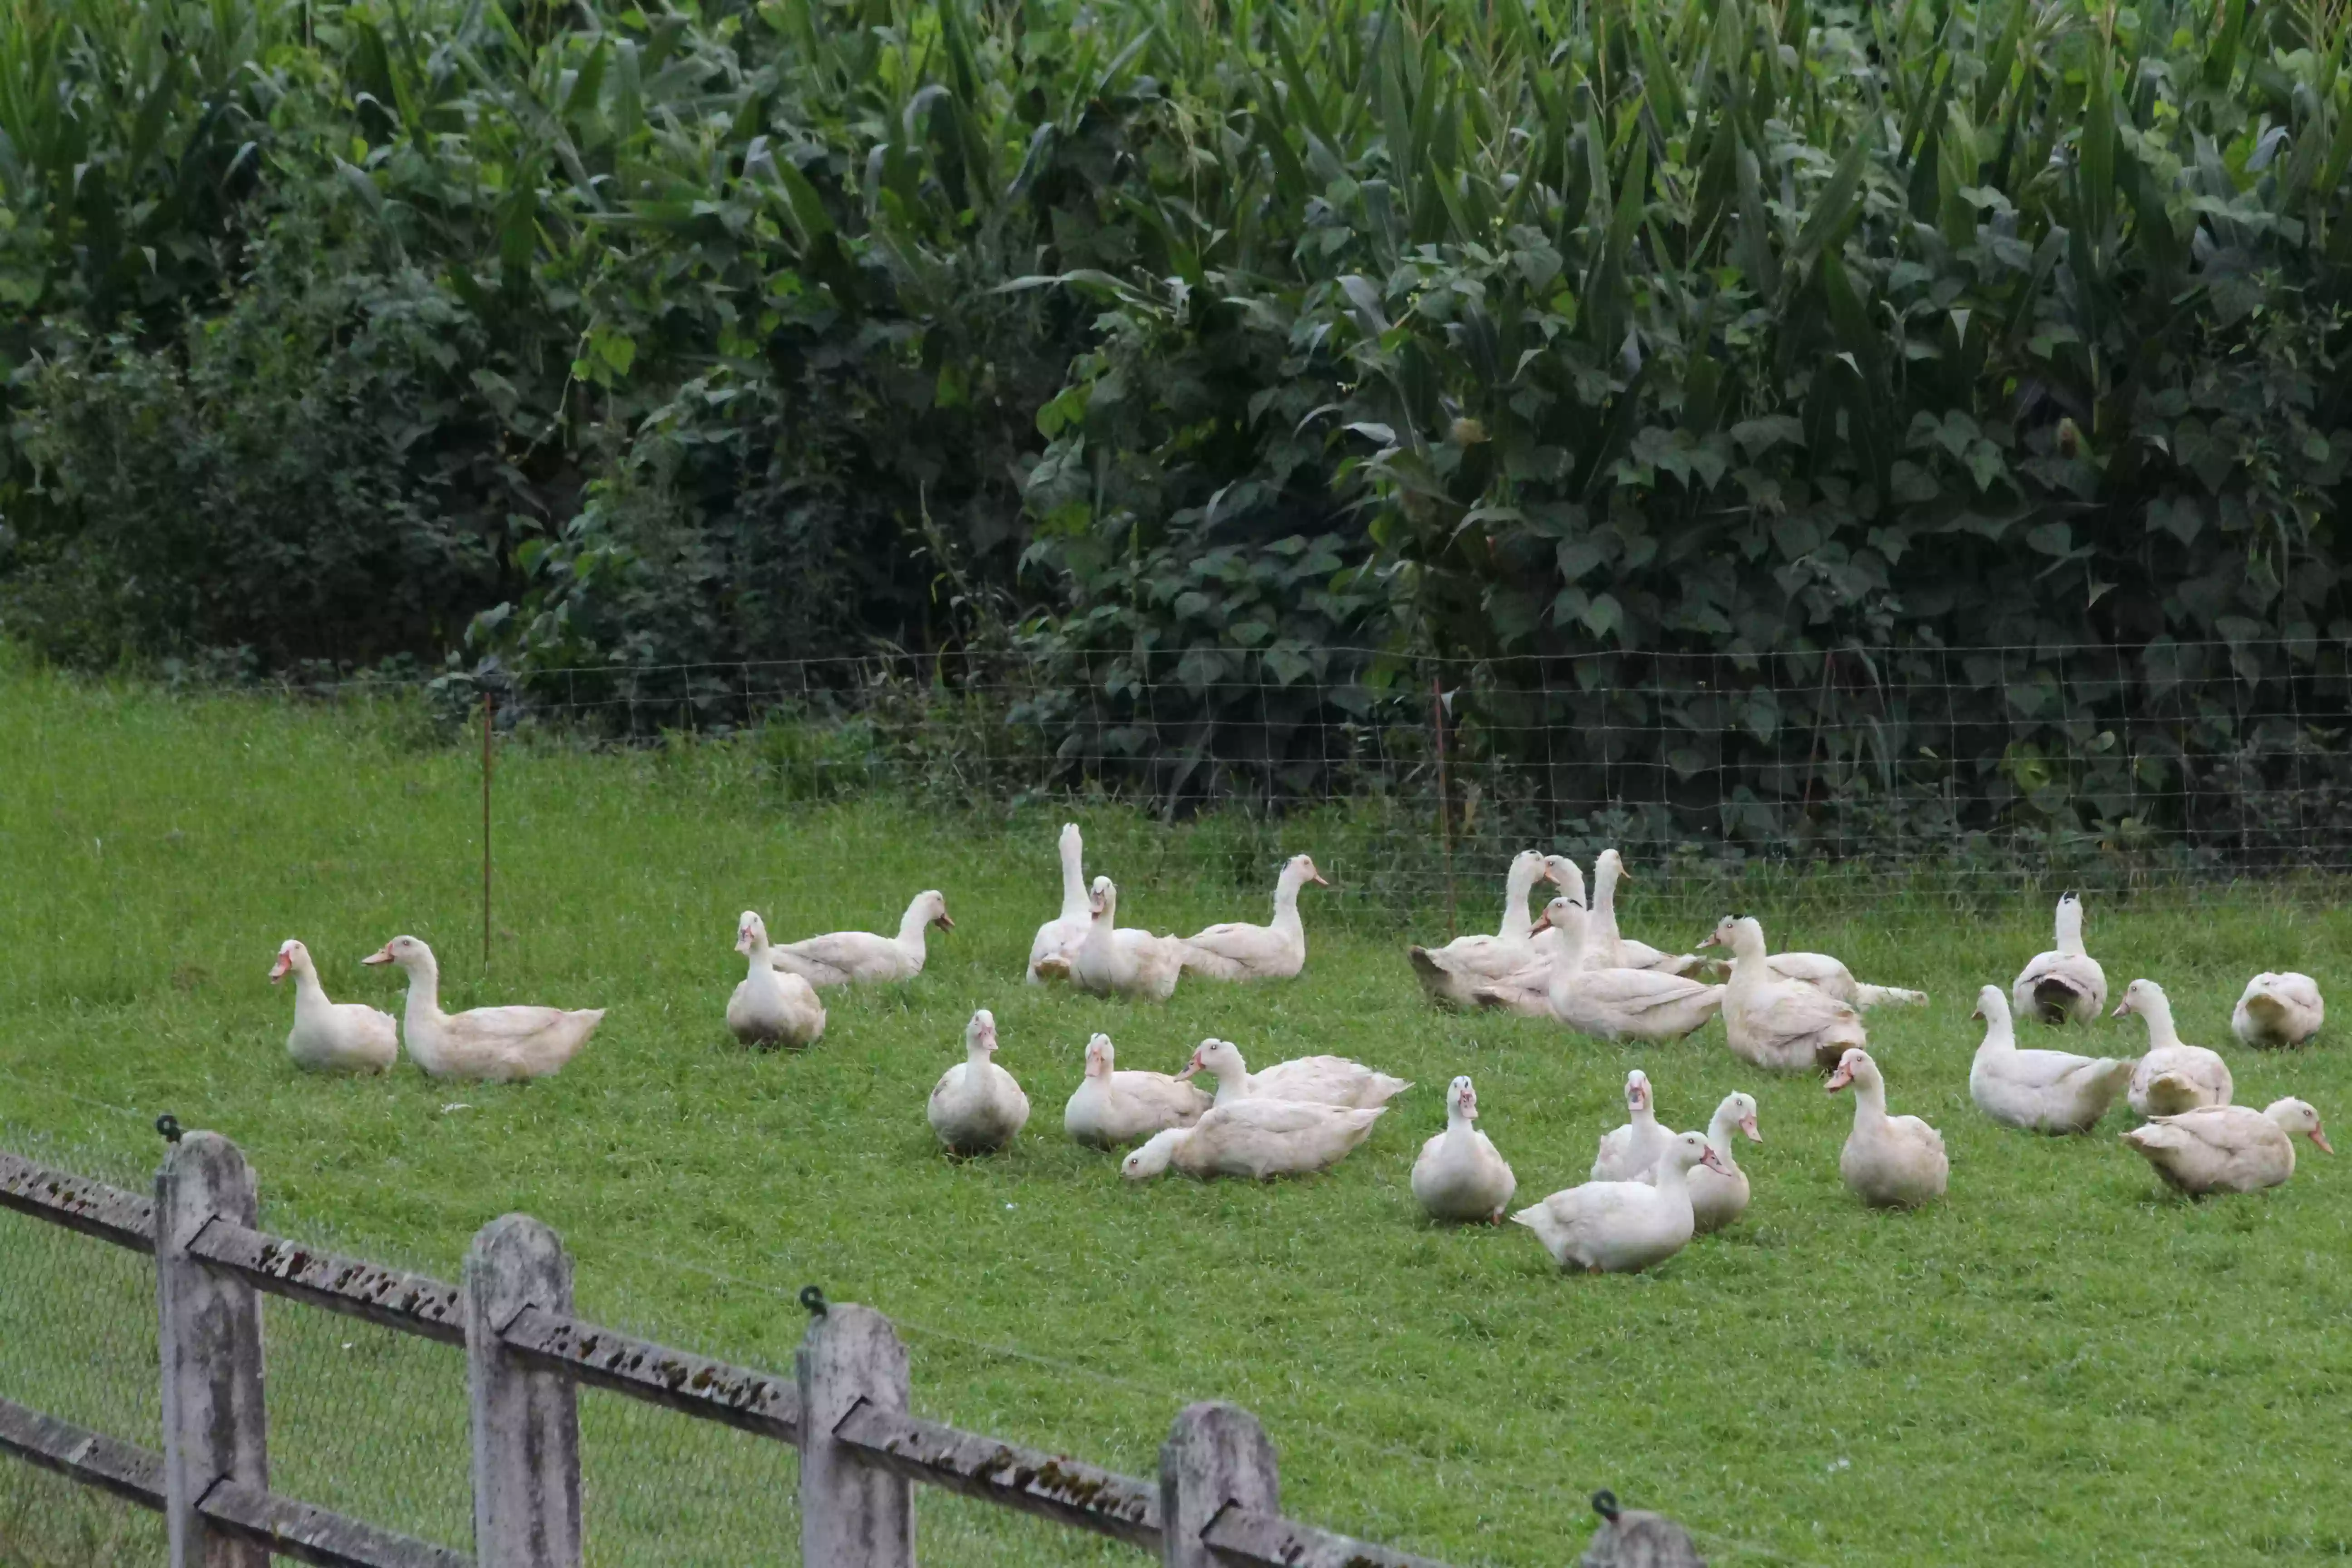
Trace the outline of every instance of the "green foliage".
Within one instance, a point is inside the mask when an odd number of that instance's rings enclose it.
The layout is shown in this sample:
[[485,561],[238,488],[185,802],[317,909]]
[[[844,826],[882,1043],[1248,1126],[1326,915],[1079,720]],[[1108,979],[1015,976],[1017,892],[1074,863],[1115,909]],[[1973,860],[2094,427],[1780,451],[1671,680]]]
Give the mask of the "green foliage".
[[[1340,0],[1322,5],[730,0],[675,11],[352,3],[127,8],[114,0],[10,0],[0,77],[0,277],[14,422],[0,474],[0,615],[43,646],[81,659],[237,639],[268,660],[317,653],[334,616],[346,658],[471,645],[530,684],[536,671],[958,647],[1023,659],[1058,781],[1274,800],[1331,789],[1411,658],[1478,660],[1456,707],[1473,755],[1518,770],[1493,788],[1553,823],[1592,792],[1520,738],[1608,721],[1610,763],[1678,784],[1630,805],[1687,822],[1693,801],[1749,803],[1741,831],[1773,839],[1864,773],[1834,755],[1797,771],[1692,740],[1855,651],[1796,722],[1881,721],[1855,697],[1947,647],[2027,650],[1950,714],[2073,781],[2155,756],[2335,752],[2316,731],[2274,745],[2234,720],[2196,731],[2162,709],[2167,660],[2222,661],[2249,682],[2252,714],[2342,706],[2316,643],[2351,634],[2338,526],[2352,498],[2352,89],[2344,6],[2162,0],[2133,11],[2046,0],[1758,6],[1749,0]],[[195,539],[257,534],[307,552],[299,512],[323,519],[284,613]],[[286,373],[206,382],[213,331],[249,344],[248,318],[287,331]],[[150,534],[192,582],[122,590]],[[170,414],[173,450],[117,468],[120,442]],[[407,300],[407,347],[361,346],[383,300]],[[1956,743],[1901,719],[1881,737],[1885,761]],[[343,521],[373,509],[389,537],[356,544]],[[2022,776],[2000,751],[1969,754],[1990,782]],[[2088,680],[2051,650],[2102,649]],[[255,464],[260,433],[299,436]]]

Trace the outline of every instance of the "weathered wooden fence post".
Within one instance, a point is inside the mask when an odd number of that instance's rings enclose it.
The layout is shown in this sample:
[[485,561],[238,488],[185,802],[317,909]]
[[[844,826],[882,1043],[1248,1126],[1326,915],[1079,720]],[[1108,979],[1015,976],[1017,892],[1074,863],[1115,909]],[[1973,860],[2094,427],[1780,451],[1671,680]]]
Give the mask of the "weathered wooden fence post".
[[568,1316],[573,1309],[570,1259],[554,1231],[525,1215],[508,1215],[491,1222],[477,1235],[462,1265],[471,1415],[476,1557],[480,1568],[578,1568],[583,1552],[576,1391],[569,1378],[527,1368],[504,1344],[501,1333],[527,1306]]
[[850,1303],[818,1307],[795,1359],[801,1405],[799,1497],[802,1518],[802,1561],[811,1568],[915,1568],[912,1485],[905,1479],[861,1464],[835,1441],[835,1429],[861,1403],[901,1413],[908,1407],[909,1373],[907,1352],[887,1318],[873,1309]]
[[236,1146],[216,1133],[194,1132],[173,1142],[157,1176],[154,1216],[167,1528],[171,1568],[268,1568],[268,1551],[210,1529],[198,1510],[207,1492],[224,1478],[266,1489],[268,1484],[267,1426],[259,1299],[240,1279],[211,1270],[187,1254],[188,1246],[215,1217],[249,1227],[257,1224],[257,1198],[253,1176]]
[[1204,1531],[1229,1504],[1274,1515],[1280,1512],[1278,1471],[1275,1449],[1255,1417],[1244,1409],[1219,1401],[1191,1404],[1179,1414],[1160,1455],[1160,1508],[1163,1564],[1168,1568],[1218,1568],[1218,1561],[1202,1540]]

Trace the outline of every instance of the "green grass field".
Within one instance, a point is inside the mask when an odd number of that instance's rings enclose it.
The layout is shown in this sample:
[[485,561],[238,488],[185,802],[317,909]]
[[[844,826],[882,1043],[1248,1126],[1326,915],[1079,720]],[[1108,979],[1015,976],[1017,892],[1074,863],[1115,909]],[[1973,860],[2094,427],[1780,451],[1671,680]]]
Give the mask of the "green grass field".
[[[1686,1520],[1718,1560],[1852,1564],[2337,1560],[2351,1552],[2352,1170],[2309,1152],[2294,1183],[2268,1195],[2191,1205],[2167,1195],[2114,1133],[2060,1142],[1996,1131],[1967,1101],[1973,992],[2047,944],[2047,903],[1962,921],[1922,902],[1761,916],[1775,943],[1838,952],[1865,978],[1929,989],[1932,1005],[1870,1019],[1895,1105],[1942,1128],[1955,1165],[1948,1202],[1912,1215],[1864,1212],[1835,1173],[1851,1102],[1736,1063],[1715,1026],[1673,1047],[1602,1047],[1531,1021],[1432,1013],[1402,959],[1405,937],[1308,893],[1309,971],[1282,988],[1188,986],[1163,1010],[1021,986],[1027,942],[1057,899],[1050,810],[983,819],[877,804],[797,806],[774,799],[743,750],[715,744],[613,756],[517,747],[499,774],[499,927],[488,981],[478,976],[478,763],[399,710],[323,710],[16,674],[0,690],[0,1142],[135,1184],[153,1168],[156,1111],[235,1137],[259,1171],[266,1225],[451,1278],[476,1227],[517,1208],[552,1223],[575,1252],[583,1313],[707,1352],[788,1371],[804,1283],[887,1310],[906,1327],[921,1413],[1145,1475],[1180,1405],[1221,1396],[1256,1411],[1280,1450],[1292,1512],[1461,1563],[1559,1563],[1582,1546],[1596,1486]],[[1748,1218],[1645,1278],[1563,1278],[1520,1228],[1439,1230],[1422,1220],[1406,1178],[1452,1074],[1469,1071],[1525,1200],[1582,1180],[1630,1065],[1651,1072],[1665,1120],[1696,1126],[1730,1088],[1758,1094],[1766,1144],[1740,1151],[1757,1190]],[[1065,1142],[1058,1113],[1097,1027],[1129,1066],[1171,1068],[1206,1033],[1235,1038],[1255,1061],[1333,1050],[1416,1079],[1367,1145],[1328,1176],[1268,1184],[1122,1184],[1111,1160]],[[466,1540],[463,1358],[437,1348],[271,1302],[272,1444],[281,1489],[449,1542]],[[520,1000],[610,1007],[602,1033],[560,1078],[520,1088],[304,1077],[282,1053],[291,999],[263,978],[283,937],[306,939],[333,994],[396,1007],[395,982],[356,961],[402,930],[437,944],[450,1006]],[[790,1453],[593,1394],[584,1398],[592,1562],[726,1563],[793,1556]],[[0,1393],[154,1442],[149,1289],[137,1259],[0,1215]],[[2347,921],[2247,890],[2092,908],[2091,940],[2113,980],[2159,978],[2190,1040],[2221,1046],[2230,1005],[2252,971],[2294,966],[2336,984]],[[746,1055],[723,1030],[736,911],[758,908],[779,936],[890,923],[922,886],[943,888],[957,921],[914,984],[834,997],[828,1037],[806,1055]],[[1245,891],[1189,868],[1185,834],[1110,810],[1088,812],[1089,867],[1120,877],[1123,917],[1160,930],[1261,912],[1274,864]],[[923,1101],[983,1004],[1037,1110],[1011,1152],[959,1165],[935,1151]],[[0,1560],[152,1561],[152,1532],[0,1466]],[[927,1492],[919,1501],[926,1563],[1141,1561],[1131,1553]],[[2352,1070],[2326,1037],[2316,1050],[2271,1058],[2227,1047],[2242,1103],[2297,1092],[2352,1130]],[[1714,921],[1648,880],[1627,889],[1627,933],[1687,943]],[[1342,889],[1366,853],[1302,841]],[[2069,1041],[2130,1055],[2141,1037],[2129,1019]]]

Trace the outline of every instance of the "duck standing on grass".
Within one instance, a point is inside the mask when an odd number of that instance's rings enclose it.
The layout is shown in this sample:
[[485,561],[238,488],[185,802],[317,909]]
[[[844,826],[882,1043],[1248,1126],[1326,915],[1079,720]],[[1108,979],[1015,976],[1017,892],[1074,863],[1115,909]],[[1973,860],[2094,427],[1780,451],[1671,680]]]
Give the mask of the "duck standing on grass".
[[396,1062],[398,1049],[395,1022],[390,1014],[362,1004],[331,1002],[324,992],[306,945],[297,939],[283,942],[268,977],[274,985],[290,972],[295,975],[295,1016],[286,1045],[289,1057],[299,1066],[316,1071],[381,1072]]
[[478,1008],[452,1016],[442,1011],[437,999],[438,966],[430,947],[412,935],[400,935],[361,962],[369,965],[397,964],[407,973],[408,992],[403,1032],[408,1054],[428,1076],[494,1081],[516,1081],[548,1076],[561,1069],[588,1040],[604,1016],[604,1009],[573,1010],[522,1005]]
[[1008,1145],[1026,1122],[1030,1110],[1028,1100],[1012,1075],[991,1059],[998,1047],[997,1027],[992,1012],[982,1007],[971,1015],[965,1033],[966,1060],[949,1068],[938,1081],[928,1100],[928,1121],[941,1143],[952,1152],[969,1154],[993,1152]]
[[[1061,829],[1058,845],[1062,881],[1061,908],[1056,918],[1041,925],[1034,936],[1026,969],[1026,983],[1042,984],[1049,977],[1066,977],[1066,960],[1087,935],[1091,918],[1090,899],[1083,873],[1083,839],[1077,824],[1066,823]],[[1064,961],[1050,976],[1040,969],[1048,961]]]
[[1721,1170],[1703,1166],[1689,1172],[1688,1180],[1695,1216],[1695,1231],[1706,1235],[1734,1223],[1743,1215],[1750,1198],[1750,1181],[1733,1155],[1732,1136],[1736,1131],[1754,1142],[1763,1142],[1758,1121],[1758,1103],[1746,1092],[1733,1092],[1725,1098],[1713,1116],[1706,1135],[1708,1145],[1720,1161]]
[[2204,1106],[2227,1106],[2233,1099],[2233,1078],[2226,1062],[2216,1051],[2180,1041],[2166,992],[2152,980],[2133,979],[2113,1014],[2117,1017],[2136,1014],[2146,1021],[2148,1045],[2136,1064],[2126,1092],[2130,1110],[2144,1117],[2174,1115]]

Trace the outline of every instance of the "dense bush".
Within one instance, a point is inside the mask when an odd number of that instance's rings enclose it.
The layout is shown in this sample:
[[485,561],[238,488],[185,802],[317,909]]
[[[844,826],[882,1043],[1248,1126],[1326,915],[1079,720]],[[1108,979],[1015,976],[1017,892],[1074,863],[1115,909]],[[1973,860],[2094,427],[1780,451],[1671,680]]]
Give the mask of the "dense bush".
[[[12,634],[71,658],[247,642],[269,659],[457,645],[517,673],[594,662],[689,665],[895,647],[974,650],[1024,670],[1022,713],[1073,780],[1140,784],[1165,797],[1328,791],[1415,658],[1464,658],[1460,742],[1550,819],[1613,800],[1677,817],[1743,801],[1740,833],[1782,834],[1830,797],[1885,796],[1918,747],[1984,743],[1974,821],[2024,825],[2019,802],[2067,780],[2077,826],[2115,824],[2096,778],[2229,764],[2256,795],[2343,744],[2300,719],[2347,716],[2323,644],[2352,636],[2341,528],[2352,498],[2352,73],[2342,4],[1920,0],[1911,5],[1338,0],[1327,5],[728,0],[659,14],[592,6],[0,0],[0,284],[12,424],[0,471],[0,613]],[[1948,646],[2026,649],[2015,675],[1952,689],[1944,730],[1890,721],[1886,696]],[[2290,739],[2162,708],[2175,647],[2240,672],[2252,712],[2296,714]],[[1790,770],[1778,730],[1870,721],[1877,760],[1825,742]],[[743,684],[680,678],[706,710]]]

